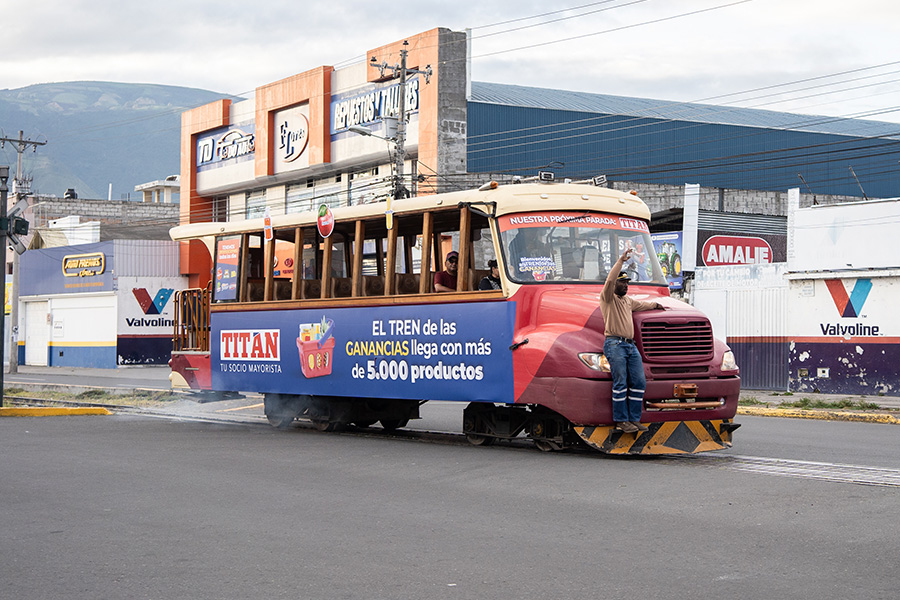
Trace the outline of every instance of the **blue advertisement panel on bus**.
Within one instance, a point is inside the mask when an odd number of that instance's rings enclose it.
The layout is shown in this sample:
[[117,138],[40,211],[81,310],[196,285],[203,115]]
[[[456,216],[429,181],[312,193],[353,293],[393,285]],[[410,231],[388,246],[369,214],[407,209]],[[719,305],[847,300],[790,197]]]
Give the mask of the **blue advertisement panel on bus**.
[[413,306],[341,308],[213,313],[212,318],[211,359],[213,389],[336,396],[513,402],[512,344],[515,310],[514,302],[480,302]]

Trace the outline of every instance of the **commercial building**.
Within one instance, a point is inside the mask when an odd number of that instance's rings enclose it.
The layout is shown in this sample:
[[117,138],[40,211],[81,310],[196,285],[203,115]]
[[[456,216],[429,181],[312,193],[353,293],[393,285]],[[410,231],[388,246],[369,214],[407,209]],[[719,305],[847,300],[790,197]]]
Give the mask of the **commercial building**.
[[[785,216],[786,190],[806,182],[801,205],[824,204],[862,195],[861,185],[869,197],[890,197],[900,185],[900,126],[894,124],[665,101],[469,81],[466,34],[438,28],[366,51],[367,61],[341,68],[321,66],[256,89],[253,98],[238,102],[223,99],[182,114],[181,223],[235,220],[304,210],[323,204],[354,204],[385,200],[392,192],[396,144],[384,138],[395,138],[401,91],[393,67],[400,65],[403,50],[411,73],[405,88],[404,101],[408,120],[402,165],[403,187],[413,195],[473,186],[489,179],[534,174],[540,169],[552,169],[560,179],[606,174],[611,186],[637,190],[654,213],[681,206],[685,182],[701,185],[700,209]],[[182,269],[196,286],[205,284],[209,274],[208,252],[199,243],[183,251]],[[375,135],[361,135],[360,128]]]
[[172,346],[173,320],[172,294],[186,285],[185,279],[178,274],[178,246],[175,242],[152,240],[115,240],[86,244],[33,249],[22,255],[20,265],[24,276],[20,278],[20,295],[18,358],[20,365],[109,368],[131,364],[167,364]]
[[[174,315],[172,298],[175,291],[186,287],[186,280],[179,274],[178,245],[169,239],[168,231],[178,220],[178,205],[155,202],[124,202],[43,196],[29,196],[29,206],[25,213],[32,225],[27,243],[29,249],[18,260],[19,280],[17,311],[8,310],[15,318],[17,328],[8,323],[5,331],[12,344],[18,363],[31,366],[59,366],[113,368],[133,364],[166,364],[171,353]],[[12,291],[12,282],[8,282],[8,300]]]

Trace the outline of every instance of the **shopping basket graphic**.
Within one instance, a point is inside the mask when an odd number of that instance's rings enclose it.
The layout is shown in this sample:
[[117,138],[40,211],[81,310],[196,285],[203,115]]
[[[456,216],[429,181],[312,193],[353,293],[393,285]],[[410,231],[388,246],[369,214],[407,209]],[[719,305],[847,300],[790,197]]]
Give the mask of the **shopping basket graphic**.
[[312,378],[330,375],[332,371],[333,355],[333,350],[335,346],[335,340],[333,336],[333,320],[323,318],[322,323],[314,323],[300,324],[299,329],[300,334],[297,341],[302,373],[307,378]]

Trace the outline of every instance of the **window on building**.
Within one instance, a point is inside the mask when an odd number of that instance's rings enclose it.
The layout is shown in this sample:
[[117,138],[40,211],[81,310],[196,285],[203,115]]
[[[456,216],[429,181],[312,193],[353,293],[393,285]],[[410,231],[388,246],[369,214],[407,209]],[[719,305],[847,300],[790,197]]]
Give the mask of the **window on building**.
[[214,222],[224,222],[228,221],[228,200],[227,196],[217,196],[212,199],[212,209],[211,220]]
[[245,219],[261,218],[264,214],[266,205],[266,194],[265,190],[255,190],[257,191],[247,192],[246,197],[246,202]]

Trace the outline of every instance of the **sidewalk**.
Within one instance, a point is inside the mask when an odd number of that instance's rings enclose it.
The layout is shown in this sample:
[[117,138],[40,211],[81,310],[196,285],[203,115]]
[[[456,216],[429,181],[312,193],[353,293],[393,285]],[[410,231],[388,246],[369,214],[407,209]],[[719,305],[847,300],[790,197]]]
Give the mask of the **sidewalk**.
[[741,389],[741,399],[745,401],[754,399],[762,403],[767,403],[774,406],[779,404],[796,402],[807,399],[811,402],[836,403],[846,400],[852,401],[856,406],[862,403],[869,403],[878,405],[881,409],[890,410],[900,410],[900,397],[896,396],[863,395],[849,394],[826,394],[810,392],[780,392],[772,390],[757,390]]
[[[888,424],[900,424],[900,397],[892,396],[872,396],[841,394],[827,394],[804,392],[790,393],[767,390],[742,390],[741,401],[745,403],[738,407],[738,415],[816,419],[823,420],[869,422]],[[784,404],[804,403],[809,406],[794,407],[783,406]],[[875,404],[879,408],[856,408]],[[838,406],[849,401],[851,406],[844,408]],[[817,408],[816,405],[834,406],[836,408]],[[748,404],[756,401],[760,404]]]

